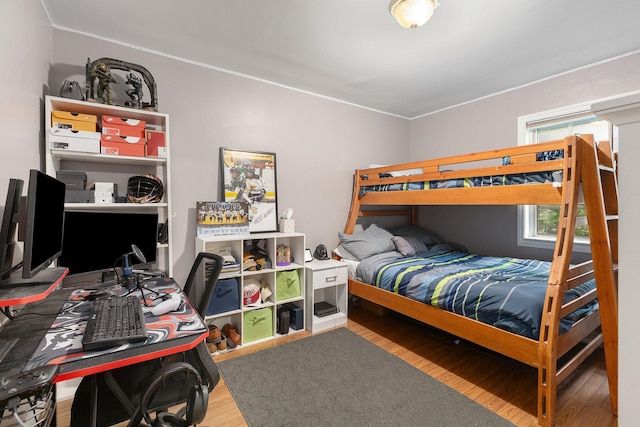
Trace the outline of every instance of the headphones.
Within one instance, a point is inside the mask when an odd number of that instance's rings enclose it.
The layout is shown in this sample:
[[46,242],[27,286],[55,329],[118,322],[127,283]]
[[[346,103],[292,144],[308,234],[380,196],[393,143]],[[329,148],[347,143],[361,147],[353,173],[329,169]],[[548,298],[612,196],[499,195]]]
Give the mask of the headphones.
[[[191,364],[184,362],[174,362],[162,368],[146,390],[141,400],[141,411],[145,421],[153,427],[187,427],[202,422],[206,414],[208,403],[208,390],[207,386],[202,384],[200,373]],[[187,398],[185,417],[179,415],[182,410],[177,414],[166,412],[159,412],[155,420],[152,421],[151,417],[148,413],[148,407],[156,393],[160,388],[164,387],[168,378],[179,374],[184,374],[186,379],[190,376],[196,377],[197,383],[191,387]]]

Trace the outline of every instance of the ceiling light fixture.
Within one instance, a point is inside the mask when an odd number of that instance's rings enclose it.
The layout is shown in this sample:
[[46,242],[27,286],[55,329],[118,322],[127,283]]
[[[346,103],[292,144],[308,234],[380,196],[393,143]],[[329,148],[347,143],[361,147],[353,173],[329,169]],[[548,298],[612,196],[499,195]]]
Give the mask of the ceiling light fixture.
[[439,5],[439,0],[392,0],[389,6],[389,10],[392,15],[403,28],[416,28],[425,24],[431,17],[435,8]]

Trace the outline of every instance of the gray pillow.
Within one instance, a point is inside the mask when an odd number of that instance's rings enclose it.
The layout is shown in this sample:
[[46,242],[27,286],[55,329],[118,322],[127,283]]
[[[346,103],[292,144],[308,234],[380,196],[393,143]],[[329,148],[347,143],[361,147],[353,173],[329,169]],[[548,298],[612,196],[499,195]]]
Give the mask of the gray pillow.
[[343,245],[340,245],[332,251],[342,259],[350,260],[354,260],[358,261],[358,259],[346,249]]
[[415,237],[428,246],[432,246],[439,243],[444,243],[441,237],[429,230],[417,225],[406,225],[391,230],[394,236],[411,237]]
[[395,236],[391,239],[395,245],[397,251],[401,253],[405,257],[409,257],[428,250],[427,246],[424,243],[414,236],[409,236],[405,237],[399,236]]
[[374,223],[365,230],[359,233],[350,234],[338,233],[338,236],[342,245],[345,249],[359,260],[362,260],[376,254],[395,250],[395,246],[392,240],[393,235],[388,231],[381,228]]

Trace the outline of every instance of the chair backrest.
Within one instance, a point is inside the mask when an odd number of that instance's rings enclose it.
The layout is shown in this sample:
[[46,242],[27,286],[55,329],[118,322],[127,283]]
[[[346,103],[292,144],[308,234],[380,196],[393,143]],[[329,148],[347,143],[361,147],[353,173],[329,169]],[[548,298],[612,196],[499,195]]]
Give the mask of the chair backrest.
[[[210,301],[223,265],[224,260],[220,255],[204,252],[200,252],[196,257],[189,274],[183,290],[202,318],[204,319]],[[203,260],[208,260],[206,267],[208,271],[208,276],[203,289],[197,289],[196,282],[196,275]]]

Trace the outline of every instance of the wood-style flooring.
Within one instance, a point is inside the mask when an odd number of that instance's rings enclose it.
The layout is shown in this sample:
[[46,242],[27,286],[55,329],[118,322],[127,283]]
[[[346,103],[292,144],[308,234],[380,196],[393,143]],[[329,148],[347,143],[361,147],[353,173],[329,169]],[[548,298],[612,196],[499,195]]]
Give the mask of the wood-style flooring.
[[[360,308],[351,308],[347,328],[383,348],[519,426],[537,426],[536,406],[537,398],[537,371],[533,368],[512,360],[411,320],[392,315],[379,315]],[[558,414],[557,421],[559,426],[584,426],[617,427],[617,419],[611,412],[603,351],[598,349],[558,390]],[[206,419],[200,426],[205,427],[228,426],[246,426],[244,419],[222,379],[211,394]],[[308,336],[310,332],[304,331],[215,356],[214,361],[221,361]],[[58,403],[58,427],[69,427],[70,399]]]

